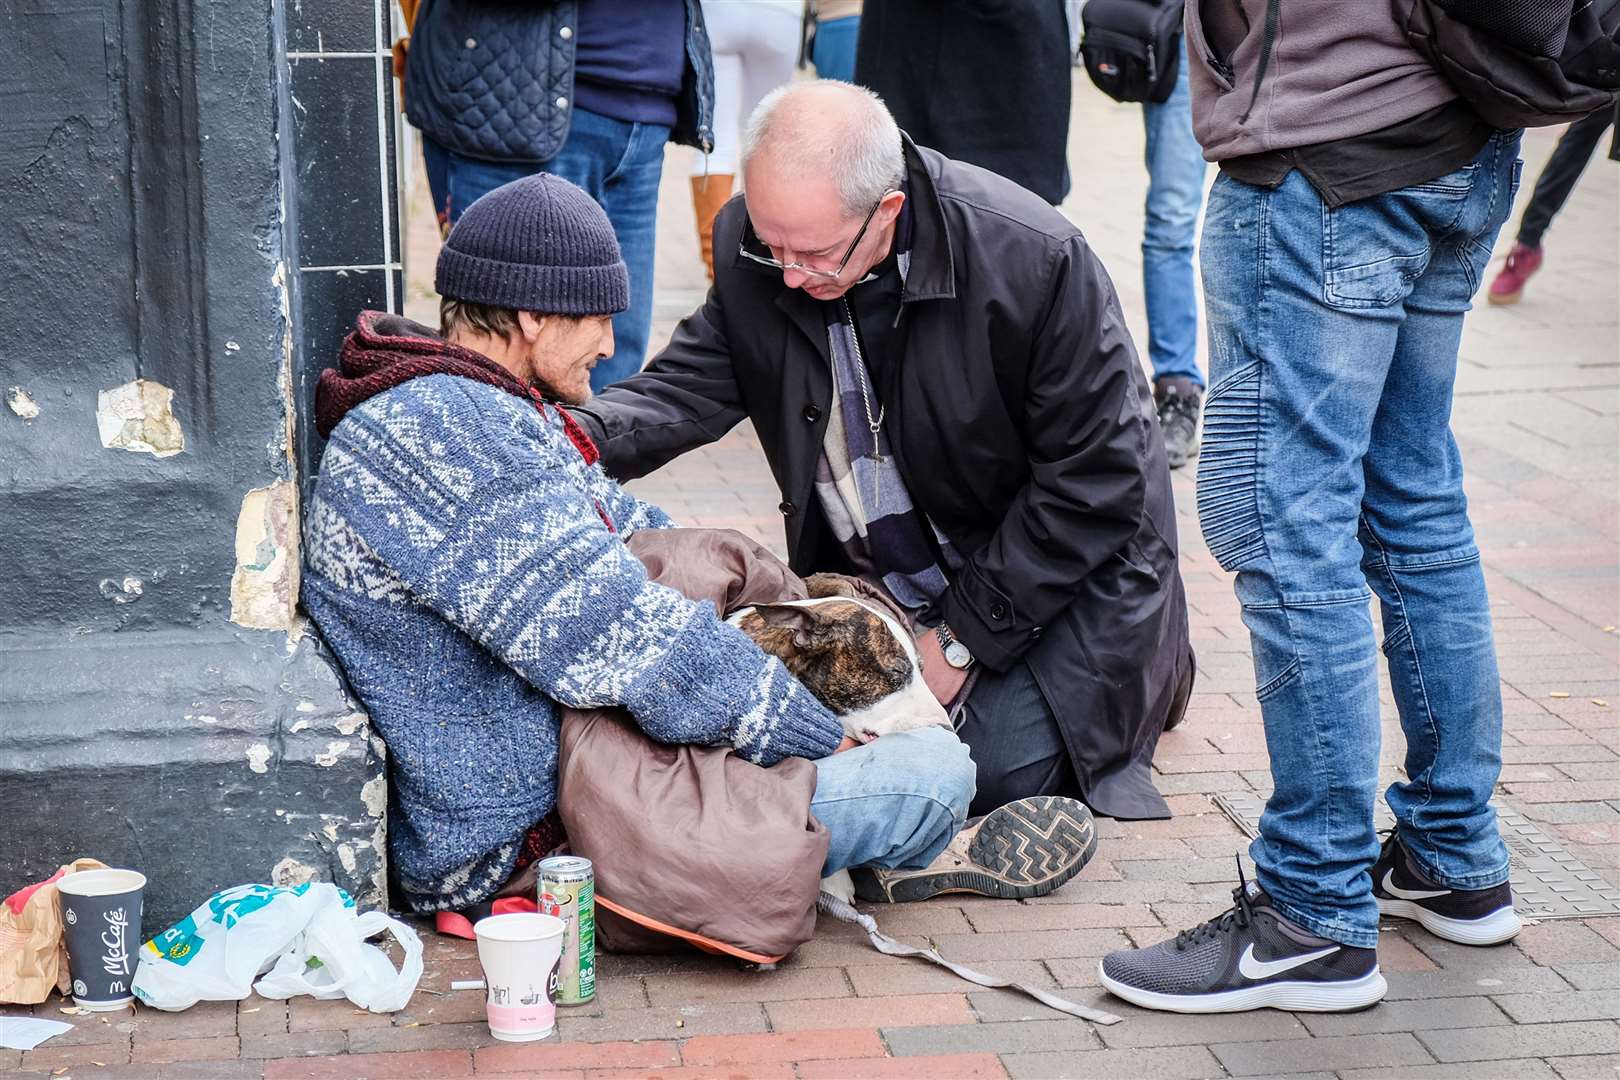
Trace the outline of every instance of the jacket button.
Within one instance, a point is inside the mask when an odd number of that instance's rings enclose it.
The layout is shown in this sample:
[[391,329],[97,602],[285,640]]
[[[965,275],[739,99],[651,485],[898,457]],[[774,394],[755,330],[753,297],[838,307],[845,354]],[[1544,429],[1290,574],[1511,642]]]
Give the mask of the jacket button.
[[805,406],[803,412],[803,416],[806,421],[813,423],[819,420],[822,414],[821,408],[813,404]]
[[997,602],[990,609],[990,614],[992,619],[999,620],[1005,619],[1007,615],[1007,610],[1004,604]]
[[476,48],[477,43],[474,38],[469,38],[465,40],[465,47],[470,50]]
[[555,106],[560,109],[564,109],[568,107],[569,102],[567,97],[559,96],[555,101]]
[[794,515],[796,511],[795,505],[790,501],[784,501],[778,505],[780,512],[786,517],[790,517]]
[[1031,627],[1030,634],[1032,639],[1039,639],[1042,635],[1044,631],[1044,627],[1040,626]]
[[573,30],[569,27],[565,26],[559,29],[559,36],[564,40],[570,40],[573,36]]

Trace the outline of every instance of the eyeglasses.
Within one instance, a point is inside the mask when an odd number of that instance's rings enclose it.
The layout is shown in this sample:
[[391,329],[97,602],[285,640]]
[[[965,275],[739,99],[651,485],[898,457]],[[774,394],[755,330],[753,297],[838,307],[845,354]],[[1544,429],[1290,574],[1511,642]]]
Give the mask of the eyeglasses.
[[879,207],[891,191],[881,196],[868,213],[835,270],[828,270],[812,267],[800,262],[784,263],[770,256],[758,254],[747,249],[747,236],[752,233],[751,225],[739,248],[739,253],[747,259],[780,271],[796,271],[815,278],[827,280],[836,280],[841,276],[868,229]]

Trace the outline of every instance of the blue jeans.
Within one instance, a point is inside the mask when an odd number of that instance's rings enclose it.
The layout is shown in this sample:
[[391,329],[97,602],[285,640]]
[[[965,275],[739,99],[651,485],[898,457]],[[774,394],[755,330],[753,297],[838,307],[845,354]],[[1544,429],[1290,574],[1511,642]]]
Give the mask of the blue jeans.
[[1183,43],[1175,89],[1166,102],[1142,105],[1146,138],[1145,161],[1149,174],[1142,248],[1144,289],[1149,331],[1149,353],[1155,380],[1182,376],[1202,387],[1206,382],[1197,362],[1198,331],[1197,298],[1193,263],[1198,213],[1203,200],[1206,166],[1201,147],[1193,134],[1187,57]]
[[1500,768],[1502,707],[1488,600],[1449,421],[1462,325],[1518,183],[1517,133],[1498,133],[1469,166],[1431,181],[1330,210],[1298,170],[1272,191],[1219,176],[1209,202],[1201,252],[1211,348],[1211,381],[1196,500],[1204,536],[1220,566],[1236,573],[1235,587],[1249,631],[1274,785],[1251,850],[1259,880],[1287,916],[1317,935],[1360,948],[1376,945],[1378,913],[1368,872],[1380,849],[1373,823],[1380,751],[1379,650],[1369,608],[1371,592],[1378,597],[1393,695],[1407,742],[1405,776],[1385,793],[1408,851],[1423,873],[1447,887],[1479,890],[1505,881],[1509,863],[1489,802]]
[[812,47],[812,60],[819,78],[853,82],[860,17],[856,15],[827,21],[818,22]]
[[[591,194],[607,211],[629,272],[630,307],[614,317],[615,355],[597,366],[590,379],[595,392],[640,370],[646,356],[652,313],[656,214],[664,151],[671,130],[667,126],[621,121],[577,107],[573,111],[569,136],[558,154],[539,168],[573,182]],[[444,155],[445,197],[451,225],[472,201],[499,186],[537,171],[535,165],[474,160],[438,146],[424,135],[424,155]],[[429,177],[435,171],[429,157]]]
[[890,735],[815,762],[819,778],[811,807],[814,817],[828,828],[832,840],[822,876],[853,867],[921,868],[939,854],[964,824],[974,792],[975,768],[966,746],[949,729],[929,728]]

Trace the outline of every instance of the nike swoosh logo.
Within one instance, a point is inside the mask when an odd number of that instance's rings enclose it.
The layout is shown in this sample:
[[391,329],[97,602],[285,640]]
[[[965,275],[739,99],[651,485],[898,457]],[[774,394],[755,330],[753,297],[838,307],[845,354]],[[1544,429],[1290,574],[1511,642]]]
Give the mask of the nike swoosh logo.
[[1394,885],[1392,877],[1392,869],[1387,869],[1380,887],[1394,898],[1410,900],[1415,900],[1435,898],[1450,895],[1451,890],[1447,889],[1429,891],[1425,890],[1407,890]]
[[1240,958],[1238,967],[1241,974],[1247,979],[1254,981],[1266,979],[1336,953],[1341,947],[1337,945],[1310,953],[1286,957],[1271,961],[1258,961],[1254,955],[1254,944],[1250,943]]

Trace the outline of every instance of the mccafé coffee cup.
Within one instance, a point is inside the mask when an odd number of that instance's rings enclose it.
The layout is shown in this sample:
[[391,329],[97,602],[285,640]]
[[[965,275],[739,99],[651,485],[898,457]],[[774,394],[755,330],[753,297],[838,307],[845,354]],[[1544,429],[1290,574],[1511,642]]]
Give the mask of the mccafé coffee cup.
[[93,1011],[106,1011],[124,1008],[133,1002],[132,985],[141,938],[142,899],[146,878],[137,871],[122,869],[93,869],[65,875],[56,884],[68,952],[73,999],[81,1008]]

